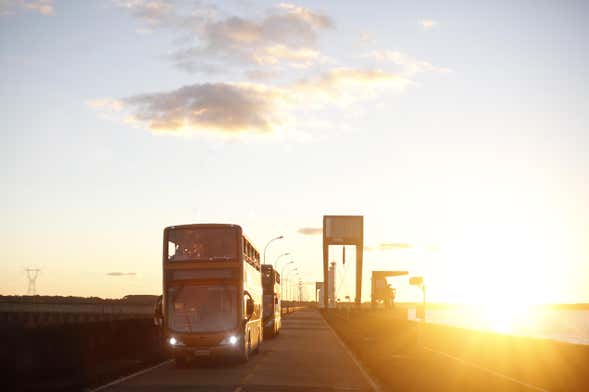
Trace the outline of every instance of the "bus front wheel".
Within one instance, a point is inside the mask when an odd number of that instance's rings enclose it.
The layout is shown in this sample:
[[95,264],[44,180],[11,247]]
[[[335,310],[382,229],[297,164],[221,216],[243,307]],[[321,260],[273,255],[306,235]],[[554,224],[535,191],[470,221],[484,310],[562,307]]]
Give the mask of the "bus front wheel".
[[249,354],[251,346],[250,338],[248,333],[248,335],[244,336],[243,341],[240,352],[238,355],[238,358],[239,362],[243,363],[247,362],[249,358]]
[[257,336],[258,338],[256,343],[257,343],[256,347],[254,351],[255,354],[259,354],[260,350],[260,347],[262,339],[262,334],[261,330],[258,330],[258,334]]

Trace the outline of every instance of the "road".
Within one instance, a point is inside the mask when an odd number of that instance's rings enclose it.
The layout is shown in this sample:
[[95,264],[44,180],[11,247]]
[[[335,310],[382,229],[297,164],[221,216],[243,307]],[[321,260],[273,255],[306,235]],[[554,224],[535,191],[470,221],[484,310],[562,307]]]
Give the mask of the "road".
[[283,328],[278,338],[265,340],[259,354],[250,356],[249,362],[245,364],[195,364],[185,369],[176,369],[173,363],[169,362],[156,368],[101,389],[100,392],[175,391],[249,392],[292,391],[302,392],[329,391],[370,391],[378,389],[317,311],[312,309],[306,309],[290,315],[283,320]]

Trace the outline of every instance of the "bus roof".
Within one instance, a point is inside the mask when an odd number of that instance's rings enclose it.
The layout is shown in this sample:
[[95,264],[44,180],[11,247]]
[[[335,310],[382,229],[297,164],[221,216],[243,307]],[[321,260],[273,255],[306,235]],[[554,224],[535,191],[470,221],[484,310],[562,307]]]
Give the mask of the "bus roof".
[[207,227],[229,227],[242,229],[240,225],[233,224],[215,223],[198,223],[196,224],[186,224],[169,226],[164,228],[164,230],[177,229],[186,229],[190,228]]

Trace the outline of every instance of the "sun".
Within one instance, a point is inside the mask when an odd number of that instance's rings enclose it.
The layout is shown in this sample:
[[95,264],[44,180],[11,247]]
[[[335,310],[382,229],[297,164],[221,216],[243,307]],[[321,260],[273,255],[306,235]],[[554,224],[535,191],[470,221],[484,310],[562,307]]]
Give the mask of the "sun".
[[486,304],[478,306],[475,312],[475,316],[480,328],[502,333],[513,334],[526,328],[533,320],[531,309],[530,305],[518,303],[495,303],[493,304]]

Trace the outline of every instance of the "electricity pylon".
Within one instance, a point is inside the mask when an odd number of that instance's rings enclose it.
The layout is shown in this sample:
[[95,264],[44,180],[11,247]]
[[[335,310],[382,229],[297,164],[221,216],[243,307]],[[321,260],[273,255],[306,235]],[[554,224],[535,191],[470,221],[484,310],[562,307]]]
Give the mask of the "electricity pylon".
[[41,270],[40,269],[30,268],[26,268],[25,270],[27,274],[28,283],[27,294],[28,295],[32,296],[37,295],[36,286],[36,281]]

